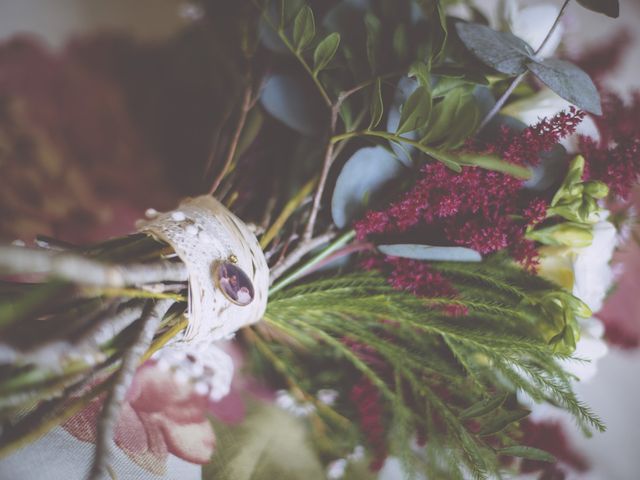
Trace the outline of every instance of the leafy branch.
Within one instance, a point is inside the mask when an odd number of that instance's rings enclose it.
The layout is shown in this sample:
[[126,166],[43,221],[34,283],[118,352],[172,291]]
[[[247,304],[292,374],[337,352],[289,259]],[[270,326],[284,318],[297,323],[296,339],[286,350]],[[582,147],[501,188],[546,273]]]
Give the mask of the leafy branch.
[[[320,342],[304,341],[304,348],[282,351],[277,362],[302,368],[309,377],[333,378],[332,382],[350,384],[353,380],[348,368],[334,368],[329,372],[318,371],[318,358],[338,358],[371,381],[379,390],[394,418],[410,418],[433,436],[439,435],[433,419],[443,420],[449,434],[440,437],[444,448],[452,448],[459,465],[465,465],[482,478],[499,470],[497,458],[501,449],[487,443],[487,438],[497,434],[506,452],[545,455],[516,449],[509,429],[527,413],[499,401],[491,408],[472,408],[476,403],[497,397],[499,392],[525,391],[538,401],[549,399],[570,411],[584,428],[604,429],[603,425],[575,396],[570,387],[570,377],[556,363],[564,354],[555,351],[547,341],[549,324],[544,315],[530,311],[543,307],[544,299],[556,294],[565,299],[563,305],[570,312],[579,307],[554,285],[498,262],[491,262],[470,268],[444,262],[433,265],[447,274],[459,294],[456,298],[418,298],[390,287],[384,278],[374,274],[353,274],[321,279],[273,292],[265,320],[272,328],[286,332],[292,329]],[[395,372],[393,379],[384,373],[384,368],[360,356],[344,339],[359,339]],[[448,304],[462,305],[469,309],[466,317],[450,317],[441,308]],[[466,419],[475,410],[480,424],[480,430],[470,429]],[[280,335],[268,340],[277,343]],[[448,401],[442,398],[444,387]],[[521,322],[528,324],[529,328],[522,328]],[[501,275],[493,276],[500,269]]]

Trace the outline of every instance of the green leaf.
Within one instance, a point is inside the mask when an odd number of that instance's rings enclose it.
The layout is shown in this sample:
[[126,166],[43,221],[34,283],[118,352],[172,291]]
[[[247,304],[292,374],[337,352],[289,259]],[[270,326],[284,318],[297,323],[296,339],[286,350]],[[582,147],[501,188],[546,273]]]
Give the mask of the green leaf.
[[462,99],[462,89],[456,89],[450,91],[441,101],[435,104],[432,115],[425,134],[419,142],[424,144],[431,143],[436,143],[446,138],[449,130],[455,117]]
[[411,94],[402,107],[401,115],[398,128],[396,134],[399,135],[419,129],[427,125],[430,117],[432,102],[430,91],[426,86],[421,85]]
[[273,479],[290,480],[304,479],[315,480],[322,480],[326,478],[324,469],[310,443],[305,426],[300,420],[275,407],[262,405],[254,410],[240,425],[233,427],[218,423],[215,426],[217,441],[217,447],[210,463],[203,468],[203,479],[228,480],[269,480]]
[[331,204],[332,215],[334,223],[340,228],[344,228],[355,218],[364,212],[368,204],[378,196],[384,193],[384,187],[392,180],[398,177],[405,169],[400,161],[395,158],[387,149],[377,145],[377,147],[368,147],[357,150],[344,165],[336,181]]
[[399,61],[403,62],[406,58],[409,52],[409,40],[406,28],[403,24],[398,24],[395,29],[393,35],[392,43],[394,55],[398,58]]
[[474,96],[472,95],[466,95],[462,97],[454,118],[451,128],[448,133],[446,141],[441,148],[452,150],[458,147],[474,133],[480,121],[480,111]]
[[376,248],[385,255],[397,257],[431,261],[477,262],[482,261],[482,256],[476,251],[470,248],[454,246],[436,246],[416,244],[395,244],[391,245],[380,245]]
[[508,393],[503,395],[489,398],[476,403],[460,413],[459,418],[462,420],[479,417],[492,412],[500,407],[504,403],[508,396]]
[[479,436],[489,436],[500,432],[512,424],[524,418],[530,414],[530,411],[525,409],[521,409],[508,412],[503,412],[497,415],[491,420],[482,426],[479,432]]
[[340,44],[340,35],[335,32],[329,35],[318,44],[314,52],[314,75],[325,68],[334,57]]
[[460,164],[471,166],[477,166],[489,170],[501,172],[522,179],[526,179],[530,178],[532,173],[529,168],[507,162],[494,155],[483,155],[468,153],[463,153],[458,156]]
[[371,71],[375,73],[377,69],[377,51],[380,44],[381,30],[382,26],[380,21],[372,12],[367,12],[364,19],[366,31],[366,46],[367,56],[371,70]]
[[298,52],[302,50],[312,41],[315,36],[315,24],[313,12],[309,6],[305,5],[297,15],[294,22],[293,39],[294,44]]
[[459,37],[466,47],[480,60],[501,73],[514,76],[523,73],[526,69],[526,63],[531,60],[534,53],[531,47],[524,41],[510,33],[496,31],[484,25],[471,23],[457,22],[456,27]]
[[618,18],[619,14],[619,4],[618,0],[577,0],[579,4],[586,8],[595,12],[603,14],[613,18]]
[[555,59],[548,59],[540,62],[531,62],[526,65],[529,70],[534,74],[553,91],[566,100],[580,108],[596,115],[602,115],[600,96],[590,77],[582,70],[576,66],[566,61]]
[[381,87],[381,81],[379,77],[374,84],[372,99],[370,107],[371,120],[369,125],[369,129],[373,129],[379,124],[382,118],[384,110]]
[[502,455],[511,456],[552,463],[556,462],[556,458],[548,452],[533,447],[523,446],[512,446],[504,448],[498,450],[498,453]]
[[430,89],[430,66],[422,61],[415,61],[411,66],[409,70],[408,76],[416,78],[420,84]]

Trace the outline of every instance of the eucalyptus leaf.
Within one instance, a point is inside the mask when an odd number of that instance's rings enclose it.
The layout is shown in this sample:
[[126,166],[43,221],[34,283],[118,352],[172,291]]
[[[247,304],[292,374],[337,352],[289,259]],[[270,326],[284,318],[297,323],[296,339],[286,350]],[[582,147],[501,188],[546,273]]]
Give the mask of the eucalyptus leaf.
[[564,160],[567,154],[565,148],[559,144],[555,144],[549,151],[543,152],[539,155],[540,159],[539,163],[531,168],[531,177],[522,185],[526,188],[536,191],[543,191],[549,188],[559,180],[566,171],[566,163]]
[[381,87],[381,82],[380,78],[377,78],[374,84],[372,97],[370,109],[371,116],[371,120],[369,125],[369,129],[375,128],[380,122],[382,118],[384,110]]
[[619,18],[619,4],[618,0],[577,0],[579,4],[586,8],[595,12],[603,14],[613,18]]
[[309,79],[287,74],[275,74],[266,81],[260,97],[261,104],[268,113],[292,129],[304,135],[313,135],[321,131],[324,118],[322,114],[325,109],[312,85],[308,84]]
[[388,150],[380,146],[363,148],[355,152],[345,164],[337,179],[331,203],[333,222],[340,228],[344,228],[354,219],[363,213],[371,202],[383,192],[386,185],[404,172],[405,168]]
[[384,254],[390,256],[420,260],[435,261],[475,262],[482,261],[482,256],[478,252],[470,248],[455,246],[436,246],[417,244],[394,244],[392,245],[378,245],[378,250]]
[[296,17],[294,22],[293,37],[294,44],[298,52],[302,50],[312,41],[315,36],[315,22],[313,12],[309,6],[305,5],[300,11]]
[[525,446],[512,446],[497,450],[500,455],[513,456],[533,460],[553,463],[557,460],[554,456],[547,452],[533,447]]
[[334,57],[340,44],[340,36],[338,33],[334,32],[323,39],[316,47],[314,54],[314,73],[316,74],[325,68]]
[[431,114],[432,101],[430,91],[428,86],[420,85],[409,97],[403,105],[401,110],[401,114],[398,128],[396,134],[399,135],[420,129],[427,125]]
[[457,22],[456,29],[461,40],[467,48],[480,60],[501,73],[514,76],[523,73],[526,69],[526,63],[532,59],[534,53],[531,47],[521,39],[508,32],[499,32],[483,25],[473,23]]
[[552,90],[561,97],[582,109],[600,116],[602,112],[599,93],[588,74],[573,64],[562,60],[554,59],[547,59],[540,62],[534,61],[527,64],[527,68]]
[[260,406],[252,412],[240,425],[233,427],[220,424],[215,425],[218,446],[211,462],[203,468],[203,479],[228,480],[296,480],[301,479],[322,480],[326,478],[324,469],[310,443],[305,425],[298,419],[273,406]]

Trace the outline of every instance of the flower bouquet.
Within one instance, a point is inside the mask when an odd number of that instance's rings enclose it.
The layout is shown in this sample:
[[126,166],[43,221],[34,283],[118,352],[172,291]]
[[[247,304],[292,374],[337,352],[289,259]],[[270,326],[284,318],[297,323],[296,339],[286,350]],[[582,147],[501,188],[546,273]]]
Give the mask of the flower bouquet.
[[[204,478],[372,478],[393,457],[406,478],[491,478],[556,461],[553,455],[528,441],[528,416],[537,404],[548,403],[571,414],[587,435],[606,427],[574,393],[573,382],[588,375],[582,363],[603,354],[582,348],[586,339],[601,344],[602,325],[594,318],[612,281],[609,262],[628,212],[609,213],[607,205],[628,195],[640,172],[640,131],[632,120],[633,110],[599,84],[603,59],[558,53],[568,0],[559,8],[543,4],[518,9],[515,2],[501,2],[494,17],[473,1],[424,0],[318,1],[291,0],[211,1],[190,5],[195,26],[214,32],[213,60],[219,68],[219,97],[226,97],[203,176],[208,186],[165,213],[150,209],[133,234],[83,246],[39,236],[35,245],[0,246],[0,414],[3,421],[0,454],[8,458],[60,425],[82,441],[96,443],[86,473],[91,480],[119,474],[115,455],[119,449],[149,473],[163,474],[168,453],[204,466]],[[603,15],[619,16],[617,0],[576,0],[576,4]],[[231,421],[220,407],[226,402],[238,414]],[[153,371],[164,371],[165,381],[156,380]],[[545,27],[529,24],[538,15]]]

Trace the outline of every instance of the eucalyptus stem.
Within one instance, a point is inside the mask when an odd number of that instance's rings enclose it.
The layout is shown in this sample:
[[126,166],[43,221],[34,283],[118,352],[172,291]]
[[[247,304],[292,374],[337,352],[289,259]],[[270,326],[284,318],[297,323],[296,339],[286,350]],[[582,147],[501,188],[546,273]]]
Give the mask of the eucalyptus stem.
[[[526,70],[514,78],[514,79],[507,89],[484,118],[478,127],[478,131],[482,130],[497,114],[502,108],[513,92],[529,72]],[[549,41],[558,26],[563,15],[571,0],[565,0],[552,26],[548,32],[540,46],[535,50],[535,55],[539,54]]]
[[[355,230],[350,230],[340,236],[332,243],[319,253],[286,277],[272,286],[269,293],[271,295],[282,289],[307,274],[310,270],[324,259],[350,242],[355,236]],[[274,274],[272,271],[272,278]]]

